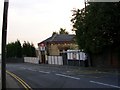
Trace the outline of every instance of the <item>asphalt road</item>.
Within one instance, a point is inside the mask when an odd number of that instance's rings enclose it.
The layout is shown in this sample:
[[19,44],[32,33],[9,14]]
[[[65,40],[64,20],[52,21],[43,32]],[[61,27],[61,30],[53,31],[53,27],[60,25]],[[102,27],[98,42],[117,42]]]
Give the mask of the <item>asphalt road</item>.
[[7,70],[15,74],[25,81],[27,83],[33,88],[111,88],[120,89],[119,76],[120,76],[117,72],[115,73],[110,73],[100,72],[84,70],[79,69],[79,70],[74,69],[67,67],[62,67],[62,69],[59,65],[59,67],[55,66],[43,65],[38,65],[25,63],[21,64],[23,63],[19,64],[7,64]]

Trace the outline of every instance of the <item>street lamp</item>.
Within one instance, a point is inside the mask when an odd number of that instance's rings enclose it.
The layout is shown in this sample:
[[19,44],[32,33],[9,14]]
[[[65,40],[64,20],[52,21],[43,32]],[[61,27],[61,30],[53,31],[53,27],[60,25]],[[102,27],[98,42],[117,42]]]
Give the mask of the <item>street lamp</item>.
[[1,56],[2,62],[2,70],[1,68],[2,76],[1,74],[2,78],[2,90],[5,90],[6,88],[6,45],[7,31],[7,18],[8,10],[9,0],[4,0],[4,6],[3,19],[2,32],[2,58]]

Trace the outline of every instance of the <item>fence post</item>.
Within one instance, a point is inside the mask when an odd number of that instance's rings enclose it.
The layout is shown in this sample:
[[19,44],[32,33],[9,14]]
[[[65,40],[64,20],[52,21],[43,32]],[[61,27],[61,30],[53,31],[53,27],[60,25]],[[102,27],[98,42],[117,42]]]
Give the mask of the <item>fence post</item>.
[[80,65],[80,52],[78,53],[79,57],[79,67]]

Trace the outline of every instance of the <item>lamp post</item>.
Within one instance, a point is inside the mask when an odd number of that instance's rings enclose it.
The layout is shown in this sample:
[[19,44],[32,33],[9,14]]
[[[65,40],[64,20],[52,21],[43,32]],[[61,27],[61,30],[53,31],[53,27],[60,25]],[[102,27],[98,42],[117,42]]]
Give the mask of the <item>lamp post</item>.
[[8,10],[9,0],[4,0],[4,6],[3,19],[2,32],[2,59],[1,57],[2,61],[2,68],[1,72],[2,70],[2,76],[1,74],[2,78],[2,90],[5,90],[6,88],[6,45],[7,31],[7,18]]

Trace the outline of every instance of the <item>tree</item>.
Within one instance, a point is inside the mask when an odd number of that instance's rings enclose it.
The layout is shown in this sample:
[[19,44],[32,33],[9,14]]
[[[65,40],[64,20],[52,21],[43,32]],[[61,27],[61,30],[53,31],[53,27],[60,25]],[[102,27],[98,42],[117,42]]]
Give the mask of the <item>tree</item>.
[[24,41],[23,46],[23,56],[32,57],[36,56],[36,50],[33,44],[31,44],[28,42]]
[[60,28],[59,32],[54,32],[53,31],[52,36],[56,34],[70,34],[65,30],[67,29]]
[[73,16],[72,14],[73,18],[72,17],[71,21],[73,24],[73,31],[77,32],[76,33],[76,39],[80,49],[85,49],[85,32],[84,27],[85,29],[84,24],[85,24],[84,21],[85,13],[85,9],[84,8],[80,10],[79,9],[77,10],[73,10]]
[[28,42],[24,41],[23,46],[23,50],[22,48],[23,54],[23,56],[29,56],[30,50],[29,51],[29,46],[30,46]]
[[67,34],[69,33],[65,30],[67,29],[60,28],[59,33],[60,34]]
[[36,50],[33,43],[31,45],[31,55],[32,57],[36,57]]
[[22,48],[21,44],[19,40],[18,40],[15,42],[8,43],[6,48],[7,50],[7,57],[16,57],[21,58],[22,56]]
[[52,36],[59,33],[56,32],[53,32],[52,35]]
[[14,49],[15,48],[16,57],[21,58],[22,56],[22,48],[21,44],[19,40],[18,39],[15,43]]
[[8,43],[6,47],[7,51],[7,55],[6,53],[7,58],[10,57],[15,57],[15,55],[14,46],[15,46],[13,42],[9,43]]
[[73,19],[72,17],[71,21],[73,24],[73,30],[76,30],[76,35],[77,41],[79,45],[80,48],[93,53],[98,53],[104,51],[105,48],[116,49],[117,51],[120,47],[120,30],[119,32],[120,26],[120,2],[118,3],[89,3],[89,4],[86,8],[86,9],[84,8],[80,10],[73,10]]
[[36,55],[36,50],[33,44],[31,44],[28,42],[24,41],[23,45],[21,47],[21,44],[19,40],[18,40],[14,42],[8,43],[6,48],[7,50],[7,58],[12,57],[21,58],[22,56],[35,57]]

